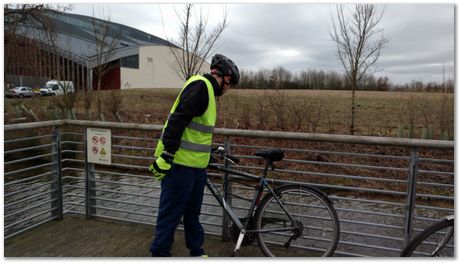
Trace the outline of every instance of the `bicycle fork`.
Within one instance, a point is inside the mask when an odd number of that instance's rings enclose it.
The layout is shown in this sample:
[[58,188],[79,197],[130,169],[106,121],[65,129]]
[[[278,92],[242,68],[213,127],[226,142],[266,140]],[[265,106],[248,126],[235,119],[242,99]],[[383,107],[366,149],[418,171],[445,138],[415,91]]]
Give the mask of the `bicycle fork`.
[[236,256],[242,244],[246,231],[242,223],[228,205],[227,203],[220,193],[220,192],[215,186],[208,178],[207,183],[208,188],[211,192],[216,198],[219,203],[227,213],[230,217],[232,221],[236,224],[239,229],[243,229],[240,232],[237,242],[237,243],[233,252],[232,256]]

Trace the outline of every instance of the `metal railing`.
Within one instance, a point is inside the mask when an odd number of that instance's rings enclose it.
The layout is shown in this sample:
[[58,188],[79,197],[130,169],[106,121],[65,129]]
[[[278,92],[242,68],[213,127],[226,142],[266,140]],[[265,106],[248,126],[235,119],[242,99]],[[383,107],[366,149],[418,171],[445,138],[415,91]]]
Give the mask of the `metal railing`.
[[[336,252],[336,256],[397,256],[409,240],[428,225],[446,215],[454,213],[454,141],[443,141],[302,133],[221,129],[215,129],[215,144],[224,145],[243,160],[236,168],[256,173],[262,169],[262,162],[252,154],[259,149],[273,147],[282,147],[286,153],[285,159],[275,164],[277,168],[270,173],[269,179],[276,184],[294,182],[318,187],[329,195],[338,213],[341,226],[341,238]],[[99,217],[151,225],[155,224],[161,186],[146,172],[163,126],[154,125],[67,120],[5,125],[5,160],[4,164],[5,238],[9,238],[51,220],[61,220],[65,214],[80,214],[88,218]],[[112,165],[89,164],[86,159],[86,127],[112,129]],[[229,239],[229,222],[214,198],[206,190],[201,218],[207,234],[222,236],[225,241]],[[253,188],[248,182],[232,180],[230,184],[225,185],[226,195],[238,214],[244,215],[248,208]],[[218,183],[226,175],[210,173]]]

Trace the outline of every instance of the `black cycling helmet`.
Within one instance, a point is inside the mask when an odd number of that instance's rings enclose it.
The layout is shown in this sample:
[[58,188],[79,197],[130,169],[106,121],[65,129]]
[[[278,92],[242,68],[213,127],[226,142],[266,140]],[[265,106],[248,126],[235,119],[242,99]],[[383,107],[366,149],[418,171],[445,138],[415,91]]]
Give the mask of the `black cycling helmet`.
[[234,62],[223,55],[219,54],[217,54],[213,56],[210,68],[211,70],[216,69],[217,69],[219,75],[224,76],[231,76],[231,84],[236,86],[239,82],[240,78],[240,76],[238,68]]

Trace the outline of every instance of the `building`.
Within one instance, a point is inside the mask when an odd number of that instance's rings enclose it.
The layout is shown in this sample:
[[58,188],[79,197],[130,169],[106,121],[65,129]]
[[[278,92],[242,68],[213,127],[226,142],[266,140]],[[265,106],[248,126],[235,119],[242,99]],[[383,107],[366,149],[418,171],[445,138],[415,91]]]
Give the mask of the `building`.
[[[142,88],[181,88],[185,81],[172,69],[176,62],[170,48],[177,48],[167,41],[158,37],[124,25],[91,17],[75,14],[52,12],[43,12],[48,24],[52,26],[50,30],[43,30],[40,26],[20,25],[12,34],[8,29],[5,22],[5,78],[7,82],[17,85],[25,83],[32,87],[41,86],[49,79],[72,80],[75,84],[77,90],[119,89]],[[204,61],[201,72],[209,70],[209,63]]]

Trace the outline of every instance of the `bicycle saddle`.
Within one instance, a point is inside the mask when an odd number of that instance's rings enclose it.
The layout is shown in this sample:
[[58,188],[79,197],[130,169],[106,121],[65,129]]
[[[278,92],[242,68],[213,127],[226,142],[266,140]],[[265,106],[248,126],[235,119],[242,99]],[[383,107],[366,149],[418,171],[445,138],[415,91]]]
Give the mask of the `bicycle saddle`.
[[279,148],[271,148],[273,149],[261,150],[256,152],[255,155],[271,161],[281,161],[284,157],[284,151]]

